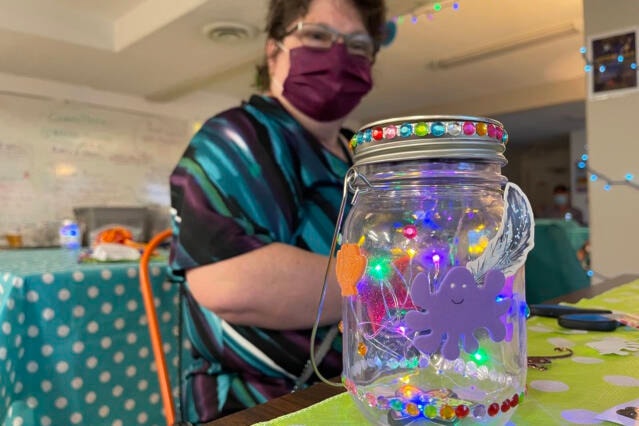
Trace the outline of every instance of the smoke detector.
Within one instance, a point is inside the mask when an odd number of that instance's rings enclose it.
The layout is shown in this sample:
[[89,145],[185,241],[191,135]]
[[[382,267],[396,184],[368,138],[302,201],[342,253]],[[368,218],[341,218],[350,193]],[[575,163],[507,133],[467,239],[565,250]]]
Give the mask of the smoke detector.
[[252,40],[257,36],[258,30],[254,26],[237,22],[214,22],[204,26],[201,31],[206,37],[215,42],[224,43],[234,43]]

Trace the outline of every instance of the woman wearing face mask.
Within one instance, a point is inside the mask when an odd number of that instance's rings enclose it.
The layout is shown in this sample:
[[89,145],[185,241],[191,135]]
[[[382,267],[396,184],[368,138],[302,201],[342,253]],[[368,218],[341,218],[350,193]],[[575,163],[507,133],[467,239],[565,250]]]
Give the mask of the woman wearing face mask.
[[[186,372],[184,407],[185,417],[192,422],[207,421],[262,402],[313,382],[312,370],[308,369],[310,337],[340,203],[344,176],[351,163],[347,146],[351,133],[342,129],[342,122],[372,88],[371,68],[380,44],[385,16],[384,0],[271,0],[267,22],[266,62],[258,71],[258,84],[267,94],[253,96],[247,103],[211,118],[194,137],[171,176],[174,237],[171,252],[171,269],[177,280],[185,283],[186,331],[192,343],[193,362]],[[326,337],[328,352],[318,367],[330,378],[341,373],[341,346],[333,325],[341,318],[341,296],[333,271],[330,277],[317,345]]]

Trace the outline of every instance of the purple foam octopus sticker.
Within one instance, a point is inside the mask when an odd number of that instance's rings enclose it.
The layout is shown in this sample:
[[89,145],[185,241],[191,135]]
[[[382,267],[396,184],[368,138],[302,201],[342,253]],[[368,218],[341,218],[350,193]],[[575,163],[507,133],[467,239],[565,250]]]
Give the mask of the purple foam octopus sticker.
[[431,294],[427,276],[423,273],[416,275],[411,288],[411,296],[414,304],[425,311],[412,310],[406,313],[405,320],[407,326],[418,332],[424,332],[413,339],[414,346],[423,353],[430,354],[437,352],[442,344],[441,353],[445,359],[454,360],[460,356],[460,344],[466,352],[473,353],[478,349],[479,343],[473,333],[482,327],[487,330],[491,339],[496,342],[502,341],[506,336],[506,328],[500,317],[506,314],[513,299],[498,297],[505,284],[505,275],[498,270],[489,270],[485,275],[483,285],[478,285],[470,271],[464,267],[453,267],[447,273],[435,293]]

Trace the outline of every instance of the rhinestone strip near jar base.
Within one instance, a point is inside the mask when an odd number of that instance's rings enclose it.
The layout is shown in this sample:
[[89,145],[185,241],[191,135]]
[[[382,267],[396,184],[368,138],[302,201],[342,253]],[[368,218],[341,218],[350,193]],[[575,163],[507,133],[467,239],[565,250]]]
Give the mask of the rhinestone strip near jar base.
[[416,137],[420,139],[432,139],[452,137],[475,137],[479,140],[483,140],[505,144],[507,143],[509,138],[508,134],[504,128],[495,124],[478,121],[436,121],[432,122],[422,121],[416,122],[407,122],[400,124],[390,124],[383,126],[376,126],[364,129],[354,134],[349,145],[352,151],[359,145],[375,142],[386,142],[406,139],[412,137]]
[[522,403],[525,397],[525,389],[502,401],[494,401],[483,404],[466,402],[454,397],[449,397],[436,394],[442,391],[435,391],[434,395],[421,392],[418,388],[408,385],[398,391],[398,395],[393,397],[379,396],[369,392],[362,393],[351,380],[343,378],[343,382],[347,390],[356,397],[370,406],[385,411],[392,410],[397,417],[416,419],[420,417],[427,419],[454,423],[465,418],[472,418],[476,421],[482,421],[497,416],[501,413],[505,413]]

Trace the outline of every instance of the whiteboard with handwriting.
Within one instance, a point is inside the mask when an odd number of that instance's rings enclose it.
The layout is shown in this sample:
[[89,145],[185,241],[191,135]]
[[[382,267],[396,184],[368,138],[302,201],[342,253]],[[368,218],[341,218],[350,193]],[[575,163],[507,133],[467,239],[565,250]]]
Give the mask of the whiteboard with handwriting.
[[168,180],[171,172],[188,143],[191,133],[191,124],[185,120],[127,112],[76,103],[0,94],[0,235],[9,228],[58,221],[72,216],[73,207],[102,206],[136,206],[155,205],[168,206],[170,202]]

